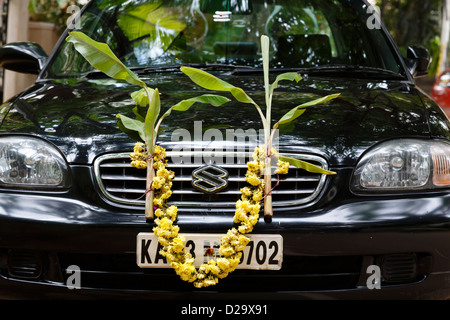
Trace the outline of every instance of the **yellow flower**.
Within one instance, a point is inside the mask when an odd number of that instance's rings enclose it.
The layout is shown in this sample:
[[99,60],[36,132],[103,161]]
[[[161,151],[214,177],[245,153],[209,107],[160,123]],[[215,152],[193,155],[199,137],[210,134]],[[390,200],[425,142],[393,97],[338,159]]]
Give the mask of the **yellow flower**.
[[260,214],[259,213],[261,207],[259,203],[255,203],[257,204],[252,205],[250,209],[250,212],[253,216],[254,215]]
[[256,147],[254,151],[253,156],[252,156],[254,161],[258,161],[263,158],[265,157],[265,155],[264,148],[258,147]]
[[[210,266],[209,270],[210,274],[211,272],[212,274],[217,276],[221,271],[219,267],[215,265],[214,266]],[[211,261],[213,261],[212,259]]]
[[250,197],[252,194],[252,190],[248,187],[243,187],[245,188],[241,188],[240,190],[243,196],[244,194],[246,197]]
[[153,205],[160,207],[160,208],[163,207],[163,199],[158,198],[154,198],[153,201]]
[[[164,223],[164,226],[158,226],[153,228],[153,231],[158,237],[163,238],[172,242],[174,238],[178,236],[179,228],[178,226],[170,226],[170,227],[166,225],[168,223]],[[168,220],[168,221],[172,222],[169,220]],[[165,219],[167,218],[162,218]]]
[[146,169],[147,167],[147,163],[145,161],[135,160],[131,162],[131,166],[136,168],[139,169]]
[[155,220],[155,223],[163,229],[167,230],[171,228],[172,228],[173,224],[173,221],[172,221],[166,217],[163,217],[165,218]]
[[239,258],[235,258],[229,259],[230,263],[230,266],[233,270],[239,265],[240,261],[240,256]]
[[261,168],[259,162],[255,161],[251,161],[247,163],[248,169],[248,170],[252,171],[257,174],[259,175],[261,172]]
[[192,282],[196,280],[196,277],[192,275],[195,273],[195,266],[194,266],[187,264],[182,264],[177,274],[179,274],[182,280],[190,282]]
[[284,161],[279,160],[277,164],[278,168],[276,169],[275,173],[280,174],[287,174],[289,169],[289,163]]
[[184,237],[178,237],[174,238],[172,242],[173,242],[173,250],[177,253],[182,253],[184,249],[185,240]]
[[157,208],[154,212],[155,216],[159,217],[163,217],[164,215],[164,214],[163,210],[162,210],[158,208],[158,210]]
[[161,194],[161,199],[166,200],[171,197],[172,193],[172,191],[170,190],[166,192]]
[[248,219],[248,220],[252,226],[256,225],[259,219],[259,214],[255,214],[257,215],[251,215]]
[[241,208],[240,208],[236,210],[234,217],[234,223],[239,223],[245,221],[246,221],[247,217],[247,213]]
[[239,235],[239,237],[235,244],[235,250],[241,252],[239,251],[243,251],[248,243],[249,243],[250,239],[243,235]]
[[228,246],[226,247],[220,247],[219,249],[219,253],[224,256],[227,257],[232,256],[235,252],[233,248]]
[[164,253],[166,254],[161,254],[166,257],[169,262],[173,262],[177,260],[176,256],[170,253]]
[[207,278],[200,282],[197,282],[193,285],[196,286],[198,288],[205,287],[209,286],[214,285],[217,283],[217,279],[211,278]]
[[159,170],[163,168],[165,168],[165,164],[163,162],[157,161],[155,162],[153,162],[153,167],[155,170]]
[[177,207],[173,205],[169,207],[166,211],[167,216],[172,220],[175,220],[177,216]]
[[137,142],[134,147],[134,152],[136,153],[140,153],[144,152],[145,148],[145,144],[141,143],[142,142]]
[[258,202],[262,199],[263,195],[262,189],[261,191],[260,189],[258,190],[257,191],[253,193],[252,200],[256,202]]
[[164,148],[158,145],[155,146],[155,152],[153,152],[163,158],[167,158],[166,153]]
[[168,178],[170,175],[168,170],[164,168],[159,168],[161,169],[158,169],[156,174],[157,174],[158,177]]
[[159,189],[163,186],[165,182],[165,178],[157,176],[158,177],[154,177],[152,184],[152,188],[155,189]]
[[239,232],[244,234],[247,233],[251,232],[253,228],[252,227],[252,226],[244,224],[244,225],[239,226],[238,228]]
[[162,193],[166,193],[170,191],[171,193],[172,182],[167,180],[167,178],[165,184],[160,188],[162,189],[160,189]]
[[146,160],[146,155],[142,153],[131,153],[130,155],[130,159],[134,161],[139,160],[141,161]]
[[245,178],[246,182],[254,186],[258,186],[262,183],[261,182],[259,178],[259,177],[252,172],[247,172]]
[[[167,163],[165,150],[159,146],[155,146],[153,167],[156,171],[156,175],[152,183],[152,187],[156,191],[154,195],[153,204],[158,207],[155,211],[155,221],[156,225],[153,229],[154,234],[158,237],[158,241],[164,247],[159,251],[167,260],[180,278],[185,281],[192,282],[195,287],[199,288],[211,286],[217,284],[219,280],[224,278],[238,266],[244,249],[250,240],[244,234],[252,231],[258,220],[261,206],[259,202],[264,194],[260,186],[264,184],[260,177],[261,171],[264,165],[260,160],[264,155],[264,148],[255,148],[254,160],[248,163],[246,179],[253,187],[245,187],[241,189],[242,199],[236,202],[236,211],[233,221],[241,225],[237,228],[231,228],[224,237],[222,237],[219,252],[222,257],[215,259],[211,259],[197,268],[193,265],[194,259],[186,251],[184,238],[178,234],[180,228],[174,224],[177,218],[177,206],[166,206],[166,200],[172,195],[172,181],[176,173],[166,169]],[[132,156],[137,162],[142,155],[136,154]],[[135,151],[142,152],[142,150],[137,147]]]
[[221,271],[221,270],[217,265],[216,261],[214,260],[210,260],[205,266],[204,264],[205,271],[206,273],[210,273],[214,275],[218,275]]
[[228,271],[230,267],[230,263],[228,259],[222,258],[218,258],[217,261],[217,265],[223,272],[227,272]]

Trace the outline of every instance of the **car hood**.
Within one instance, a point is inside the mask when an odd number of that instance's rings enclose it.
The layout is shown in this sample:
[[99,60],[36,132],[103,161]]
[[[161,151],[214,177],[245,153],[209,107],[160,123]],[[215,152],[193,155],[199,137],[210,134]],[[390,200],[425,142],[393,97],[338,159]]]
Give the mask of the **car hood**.
[[[375,81],[317,78],[311,77],[298,83],[282,82],[276,91],[273,100],[273,120],[280,119],[282,115],[297,105],[328,94],[341,93],[340,97],[326,104],[311,107],[292,123],[281,128],[278,141],[279,149],[291,152],[313,153],[325,157],[331,166],[352,166],[367,148],[383,140],[398,137],[430,137],[430,131],[425,109],[417,91],[404,82],[394,81]],[[135,142],[117,128],[117,113],[133,116],[132,109],[134,105],[129,93],[137,89],[125,83],[107,79],[62,80],[42,81],[3,105],[0,114],[0,121],[3,113],[1,132],[23,133],[37,135],[54,143],[63,153],[70,163],[92,163],[96,156],[110,152],[129,152]],[[258,113],[253,106],[237,102],[226,93],[219,93],[231,98],[230,102],[220,107],[196,104],[187,112],[173,112],[163,123],[158,142],[169,147],[174,144],[199,143],[205,146],[219,148],[236,144],[235,133],[239,132],[250,135],[260,130],[262,126]],[[159,88],[161,95],[162,111],[184,99],[211,92],[202,89],[195,85],[183,74],[153,75],[145,80],[151,88]],[[224,80],[242,88],[265,110],[262,76],[233,77],[224,75]],[[221,144],[220,139],[228,141]]]

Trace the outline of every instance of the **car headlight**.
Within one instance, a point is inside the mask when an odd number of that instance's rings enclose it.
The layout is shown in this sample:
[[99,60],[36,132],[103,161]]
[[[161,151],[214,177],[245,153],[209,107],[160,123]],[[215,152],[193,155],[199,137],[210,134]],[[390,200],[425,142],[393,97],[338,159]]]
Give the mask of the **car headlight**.
[[41,139],[27,136],[6,136],[0,138],[0,187],[18,187],[26,189],[64,189],[70,187],[70,176],[67,164],[61,153],[52,145]]
[[427,141],[411,139],[400,139],[382,143],[372,149],[361,158],[354,172],[351,183],[351,190],[357,193],[368,193],[399,192],[434,189],[450,187],[450,144],[442,141]]

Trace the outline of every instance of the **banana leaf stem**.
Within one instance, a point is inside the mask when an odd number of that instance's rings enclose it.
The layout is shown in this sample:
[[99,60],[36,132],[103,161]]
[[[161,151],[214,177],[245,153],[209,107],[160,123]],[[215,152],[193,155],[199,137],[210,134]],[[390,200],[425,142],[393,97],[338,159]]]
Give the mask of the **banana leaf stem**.
[[154,210],[153,206],[154,192],[152,186],[153,180],[155,175],[155,171],[153,167],[153,163],[154,161],[153,157],[149,157],[149,159],[147,159],[147,170],[146,187],[147,193],[146,191],[145,202],[145,218],[148,220],[154,219]]

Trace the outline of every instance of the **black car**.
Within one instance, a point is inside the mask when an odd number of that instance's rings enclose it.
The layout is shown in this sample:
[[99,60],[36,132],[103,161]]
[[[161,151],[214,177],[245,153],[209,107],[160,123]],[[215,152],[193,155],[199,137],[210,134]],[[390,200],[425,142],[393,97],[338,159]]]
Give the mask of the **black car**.
[[[82,9],[81,17],[64,33],[49,58],[37,44],[13,43],[0,48],[0,64],[6,69],[39,74],[35,84],[0,106],[0,297],[4,299],[95,298],[204,299],[209,298],[256,299],[446,299],[450,297],[450,122],[440,108],[415,85],[415,77],[425,74],[429,61],[427,51],[414,45],[403,58],[370,4],[362,0],[199,0],[93,0]],[[155,221],[144,218],[146,172],[130,166],[130,156],[137,141],[118,128],[116,114],[132,116],[135,103],[129,94],[139,88],[96,71],[65,39],[74,28],[99,42],[107,43],[115,54],[151,88],[159,88],[162,111],[187,98],[209,93],[180,71],[182,65],[204,70],[246,91],[256,102],[264,104],[264,82],[260,42],[261,34],[270,37],[271,81],[281,72],[296,72],[302,76],[301,82],[281,81],[273,97],[273,119],[277,119],[299,104],[331,94],[341,94],[336,99],[309,108],[291,124],[280,127],[277,143],[278,152],[309,162],[337,174],[331,175],[313,173],[291,166],[287,175],[273,178],[273,220],[266,222],[261,216],[251,235],[237,269],[213,287],[197,288],[179,278],[160,254],[161,247],[152,231]],[[201,262],[217,256],[218,238],[233,226],[235,206],[245,182],[247,162],[257,142],[261,126],[257,111],[233,99],[228,93],[215,92],[231,99],[221,107],[198,104],[187,112],[173,112],[162,124],[157,143],[166,149],[169,169],[175,173],[170,202],[178,207],[177,225],[186,237],[186,249]],[[209,177],[213,190],[197,187],[200,177]]]

